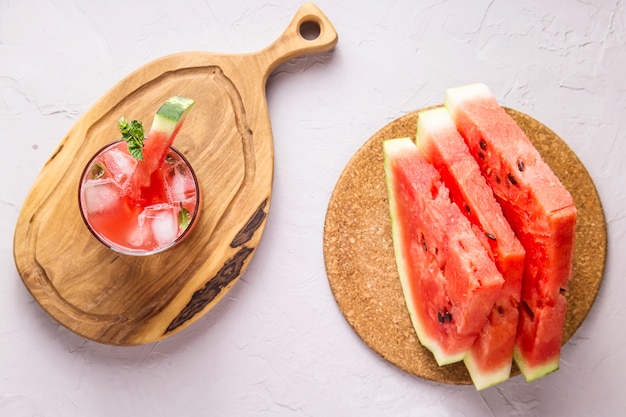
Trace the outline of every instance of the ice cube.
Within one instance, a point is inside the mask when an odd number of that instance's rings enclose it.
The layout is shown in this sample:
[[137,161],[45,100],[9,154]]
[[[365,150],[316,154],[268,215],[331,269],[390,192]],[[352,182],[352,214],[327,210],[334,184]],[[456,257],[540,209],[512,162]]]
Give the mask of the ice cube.
[[161,203],[145,207],[138,217],[138,225],[145,244],[149,241],[153,241],[159,246],[165,245],[173,241],[177,238],[179,229],[177,215],[178,210],[176,206],[165,203]]
[[104,164],[114,179],[122,189],[124,189],[129,179],[132,175],[136,167],[138,161],[131,155],[127,152],[117,148],[112,148],[102,155]]
[[121,194],[121,190],[117,183],[110,178],[102,178],[104,179],[87,180],[82,186],[82,201],[87,213],[90,214],[100,213],[115,208],[119,203]]
[[143,230],[139,227],[134,228],[130,227],[128,231],[127,240],[130,246],[132,247],[139,248],[143,246],[144,242]]
[[193,201],[196,196],[196,190],[194,181],[190,171],[185,164],[179,162],[164,171],[164,178],[170,203],[175,204]]

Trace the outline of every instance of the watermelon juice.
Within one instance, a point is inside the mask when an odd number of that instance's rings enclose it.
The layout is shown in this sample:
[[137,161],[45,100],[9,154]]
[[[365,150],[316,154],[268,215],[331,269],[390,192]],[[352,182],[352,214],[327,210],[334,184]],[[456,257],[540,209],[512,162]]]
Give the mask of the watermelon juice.
[[92,234],[101,242],[113,250],[127,255],[148,255],[157,253],[173,246],[182,240],[191,229],[199,210],[199,186],[194,171],[188,162],[176,149],[169,147],[161,164],[150,176],[149,186],[142,187],[135,183],[133,173],[143,161],[139,161],[128,153],[126,141],[117,141],[106,146],[94,155],[84,170],[79,187],[79,203],[82,217]]

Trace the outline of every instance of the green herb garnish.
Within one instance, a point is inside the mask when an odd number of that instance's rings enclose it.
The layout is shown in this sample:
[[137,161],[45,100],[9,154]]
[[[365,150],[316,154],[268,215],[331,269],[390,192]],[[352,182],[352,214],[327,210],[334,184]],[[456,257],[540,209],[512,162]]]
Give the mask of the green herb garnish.
[[142,123],[136,120],[133,120],[129,122],[123,117],[118,120],[118,126],[122,135],[122,139],[128,143],[128,150],[130,154],[138,160],[143,161],[143,155],[142,151],[145,132]]
[[167,153],[165,157],[165,162],[170,165],[174,165],[176,162],[175,158],[174,157],[171,153]]
[[191,220],[190,214],[188,210],[182,206],[182,203],[180,203],[180,210],[178,214],[178,222],[181,230],[185,230],[189,225]]
[[100,163],[96,163],[92,166],[91,171],[91,175],[92,179],[98,179],[103,177],[105,173],[105,169],[103,165]]

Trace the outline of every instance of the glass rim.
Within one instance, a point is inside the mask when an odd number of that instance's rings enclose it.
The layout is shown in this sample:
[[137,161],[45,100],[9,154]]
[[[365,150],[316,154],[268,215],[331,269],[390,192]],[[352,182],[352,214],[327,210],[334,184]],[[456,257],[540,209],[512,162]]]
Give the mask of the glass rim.
[[190,221],[186,228],[173,240],[165,245],[149,250],[135,249],[123,247],[100,235],[90,223],[83,207],[83,203],[81,193],[85,181],[84,180],[94,161],[99,155],[107,149],[125,140],[119,139],[108,143],[97,150],[90,158],[82,171],[78,186],[78,202],[80,214],[83,221],[87,228],[96,239],[105,246],[115,252],[125,255],[135,256],[139,257],[152,255],[160,253],[175,246],[183,240],[192,230],[200,211],[201,199],[200,185],[192,165],[182,152],[173,146],[169,146],[168,149],[172,150],[182,161],[190,171],[196,191],[196,201],[193,212],[190,215]]

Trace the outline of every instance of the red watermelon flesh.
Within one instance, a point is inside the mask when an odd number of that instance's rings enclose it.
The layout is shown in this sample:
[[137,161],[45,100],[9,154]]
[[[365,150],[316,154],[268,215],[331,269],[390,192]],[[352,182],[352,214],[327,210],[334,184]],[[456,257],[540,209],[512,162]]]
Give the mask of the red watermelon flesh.
[[442,365],[462,360],[484,325],[504,282],[485,248],[473,231],[469,222],[457,206],[450,201],[448,191],[434,167],[426,161],[416,145],[409,138],[388,140],[383,143],[385,172],[388,191],[392,230],[397,267],[409,313],[420,342],[432,352],[438,364]]
[[447,90],[445,104],[494,193],[506,217],[526,251],[517,339],[514,354],[515,360],[527,380],[531,381],[557,369],[559,365],[566,306],[566,301],[563,295],[572,272],[576,217],[576,210],[572,197],[545,162],[522,130],[497,102],[487,87],[481,83]]
[[512,364],[518,317],[518,309],[520,298],[525,251],[505,218],[499,205],[473,157],[445,107],[421,111],[418,115],[416,142],[426,159],[436,168],[450,191],[450,197],[467,217],[485,244],[505,282],[486,323],[464,361],[476,388],[480,390],[509,378]]

